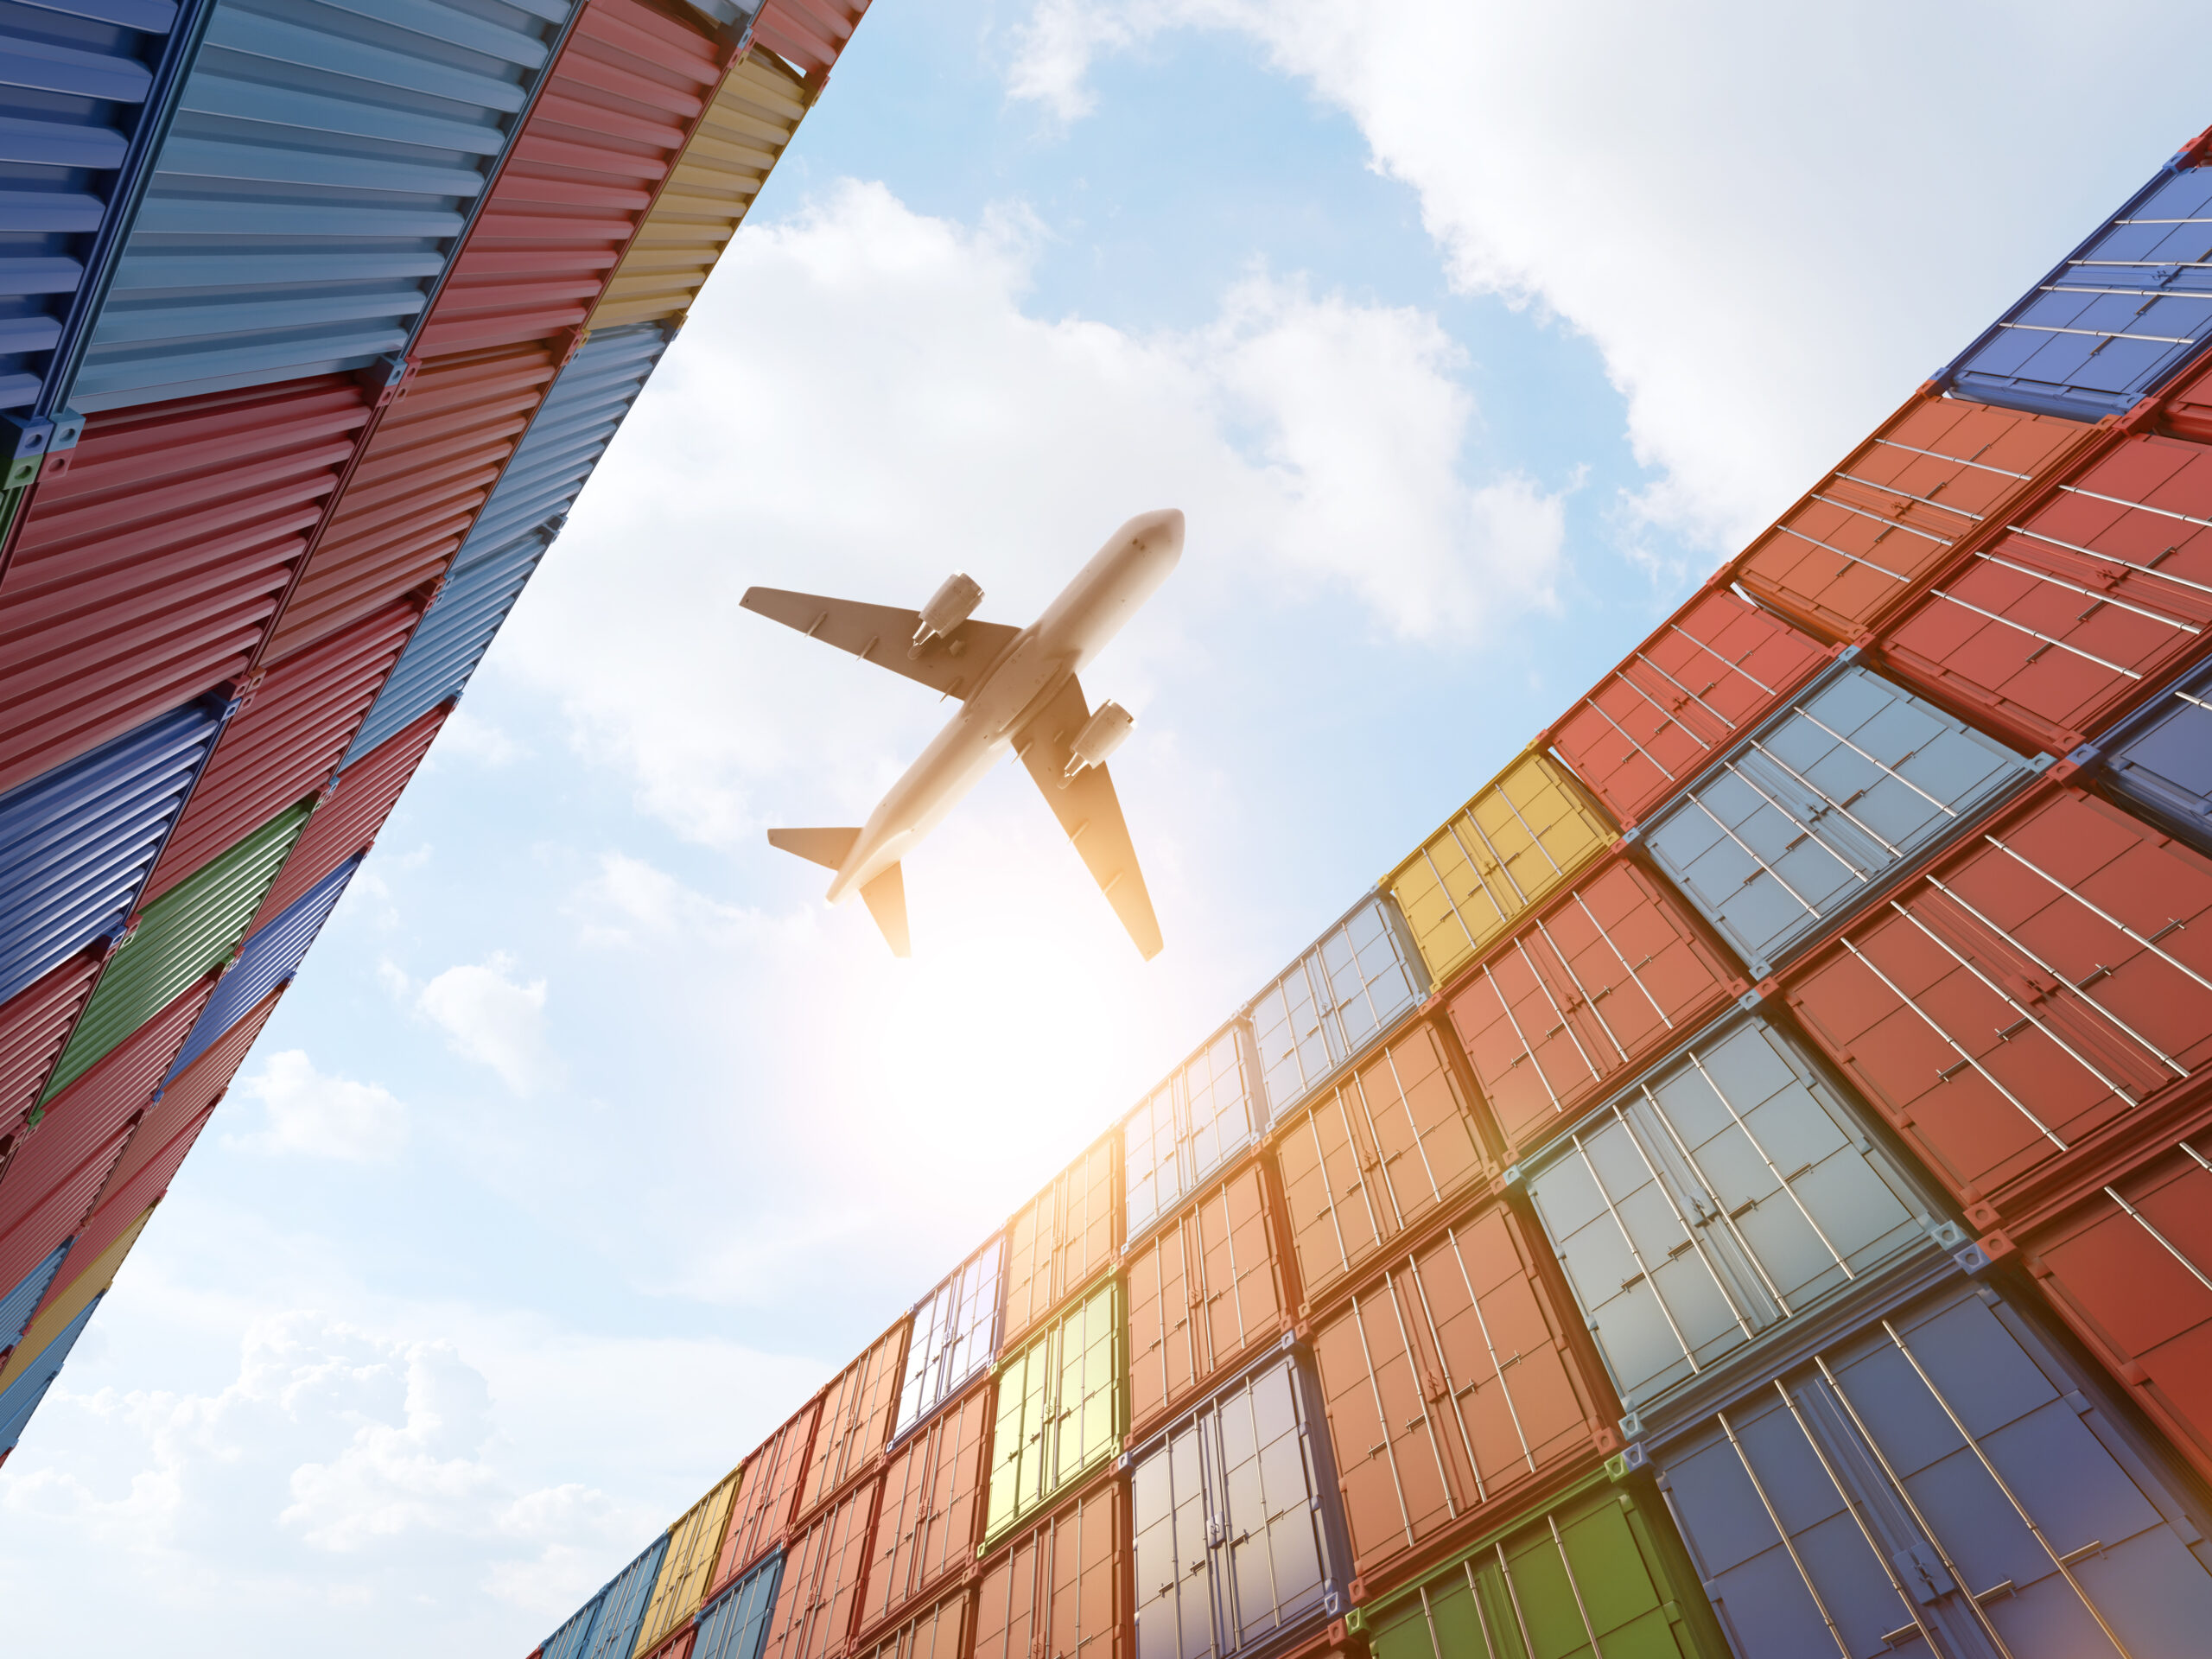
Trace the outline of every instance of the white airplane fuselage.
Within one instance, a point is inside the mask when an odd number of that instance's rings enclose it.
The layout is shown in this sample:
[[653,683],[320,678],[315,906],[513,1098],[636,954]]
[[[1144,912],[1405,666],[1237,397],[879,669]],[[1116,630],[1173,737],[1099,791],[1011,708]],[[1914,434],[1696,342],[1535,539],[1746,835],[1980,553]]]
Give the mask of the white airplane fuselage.
[[945,727],[891,788],[871,814],[829,887],[827,898],[834,903],[861,889],[908,854],[1005,755],[1030,715],[1044,706],[1070,676],[1080,672],[1160,585],[1179,560],[1185,525],[1181,512],[1169,510],[1139,516],[1123,525],[1032,626],[1014,638]]

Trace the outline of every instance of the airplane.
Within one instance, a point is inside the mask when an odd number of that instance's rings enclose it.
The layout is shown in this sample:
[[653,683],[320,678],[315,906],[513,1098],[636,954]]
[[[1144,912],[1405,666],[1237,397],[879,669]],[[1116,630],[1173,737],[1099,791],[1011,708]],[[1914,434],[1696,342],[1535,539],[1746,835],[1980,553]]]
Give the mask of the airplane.
[[826,898],[834,904],[858,892],[896,956],[912,955],[900,861],[1012,747],[1024,764],[1145,960],[1162,949],[1161,936],[1105,761],[1128,734],[1135,719],[1110,700],[1090,710],[1077,677],[1170,574],[1180,557],[1185,521],[1179,509],[1143,513],[1122,525],[1031,626],[1022,630],[974,619],[983,589],[964,573],[954,573],[918,612],[754,586],[741,597],[741,606],[961,701],[961,709],[880,802],[863,827],[771,829],[770,843],[835,871]]

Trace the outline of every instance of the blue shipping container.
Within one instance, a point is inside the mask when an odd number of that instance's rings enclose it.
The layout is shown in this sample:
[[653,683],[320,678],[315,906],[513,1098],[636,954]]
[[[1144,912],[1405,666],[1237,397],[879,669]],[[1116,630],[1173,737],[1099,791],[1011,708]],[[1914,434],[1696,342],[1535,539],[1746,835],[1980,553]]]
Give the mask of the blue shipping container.
[[1377,893],[1364,898],[1246,1008],[1264,1081],[1263,1116],[1280,1119],[1326,1077],[1383,1034],[1428,989],[1426,973],[1389,895]]
[[364,855],[346,861],[247,939],[238,959],[226,970],[163,1080],[164,1086],[217,1041],[242,1017],[294,973],[346,890]]
[[10,1350],[20,1342],[69,1250],[72,1241],[65,1240],[0,1300],[0,1351]]
[[404,351],[551,59],[574,8],[569,0],[479,0],[466,5],[439,0],[217,0],[68,397],[75,409],[90,411],[365,366]]
[[2126,721],[2070,758],[2085,764],[2101,755],[2105,779],[2128,805],[2200,849],[2212,855],[2212,663],[2209,663],[2156,696]]
[[34,1359],[28,1369],[0,1395],[0,1454],[10,1451],[17,1445],[29,1421],[46,1395],[105,1295],[96,1296]]
[[2212,335],[2212,168],[2200,164],[2194,146],[2174,159],[1937,377],[1938,384],[1962,397],[2010,408],[2088,421],[2125,411],[2181,372]]
[[[779,1592],[785,1560],[780,1549],[753,1567],[748,1573],[701,1614],[691,1659],[760,1659]],[[543,1659],[556,1659],[550,1648]]]
[[206,698],[156,719],[0,796],[0,1002],[13,996],[64,960],[125,922],[222,725],[223,704]]
[[542,1644],[540,1659],[581,1659],[599,1614],[605,1604],[609,1586],[603,1587]]
[[587,1640],[576,1649],[578,1659],[630,1659],[670,1539],[664,1532],[613,1580],[602,1592],[603,1600]]

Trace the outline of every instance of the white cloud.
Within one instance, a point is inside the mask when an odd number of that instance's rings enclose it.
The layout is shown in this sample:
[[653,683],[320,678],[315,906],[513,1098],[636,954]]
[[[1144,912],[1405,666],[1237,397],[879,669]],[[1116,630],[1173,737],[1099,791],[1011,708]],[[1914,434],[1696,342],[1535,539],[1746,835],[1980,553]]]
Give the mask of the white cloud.
[[445,1031],[453,1052],[492,1068],[515,1094],[526,1096],[557,1079],[561,1068],[548,1042],[544,1018],[548,983],[542,978],[522,983],[513,977],[514,960],[505,952],[495,952],[483,963],[451,966],[429,981],[413,998],[416,1009]]
[[323,1075],[302,1050],[270,1052],[257,1073],[240,1078],[236,1087],[242,1095],[262,1103],[264,1127],[233,1138],[235,1143],[254,1151],[357,1161],[387,1159],[406,1142],[409,1126],[406,1107],[382,1086]]
[[435,753],[440,758],[458,757],[471,760],[490,768],[505,767],[528,752],[502,728],[474,714],[465,704],[455,709],[441,728]]

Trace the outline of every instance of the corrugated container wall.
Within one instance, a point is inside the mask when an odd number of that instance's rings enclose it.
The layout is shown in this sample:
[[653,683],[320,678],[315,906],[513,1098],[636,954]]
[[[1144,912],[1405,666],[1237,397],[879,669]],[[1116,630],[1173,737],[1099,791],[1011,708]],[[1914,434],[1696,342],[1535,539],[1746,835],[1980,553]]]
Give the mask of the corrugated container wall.
[[1178,1208],[1202,1180],[1251,1143],[1267,1122],[1266,1102],[1256,1097],[1242,1028],[1234,1023],[1219,1033],[1155,1090],[1124,1122],[1122,1128],[1127,1230],[1134,1237]]
[[3,1358],[20,1343],[72,1246],[65,1243],[54,1248],[0,1297],[0,1358]]
[[0,1130],[32,1108],[90,997],[104,965],[101,948],[71,957],[0,1007]]
[[0,1388],[0,1455],[12,1450],[19,1442],[23,1431],[60,1372],[99,1304],[96,1297],[51,1341],[41,1347],[10,1383]]
[[[780,1552],[762,1561],[702,1612],[698,1623],[692,1659],[760,1659],[768,1624],[779,1597],[784,1558]],[[550,1643],[543,1659],[555,1659]]]
[[800,1513],[809,1511],[873,1464],[889,1441],[899,1400],[909,1320],[904,1319],[828,1384],[799,1500]]
[[359,864],[349,861],[247,939],[238,957],[219,980],[214,992],[171,1066],[168,1076],[174,1077],[222,1038],[231,1027],[295,972],[342,896]]
[[798,1497],[822,1408],[822,1399],[817,1395],[744,1461],[740,1487],[709,1593],[715,1593],[777,1544],[795,1519]]
[[73,1249],[76,1274],[60,1275],[5,1367],[0,1367],[0,1392],[14,1387],[86,1313],[88,1307],[108,1291],[151,1217],[151,1205],[141,1205],[124,1224],[95,1246],[81,1239]]
[[669,1542],[635,1641],[636,1652],[646,1653],[690,1618],[701,1604],[719,1553],[741,1471],[733,1471],[669,1529]]
[[1007,1287],[1001,1347],[1011,1344],[1112,1262],[1122,1242],[1121,1173],[1116,1160],[1124,1135],[1116,1130],[1094,1144],[1011,1220],[1007,1227]]
[[996,1352],[1004,1255],[1004,1236],[1000,1234],[976,1253],[929,1296],[913,1313],[893,1438],[906,1434],[945,1401],[953,1397],[970,1377],[988,1366]]
[[1424,995],[1429,986],[1418,959],[1408,947],[1391,901],[1377,893],[1362,900],[1245,1008],[1266,1091],[1255,1127],[1271,1114],[1278,1119],[1348,1061],[1363,1052]]
[[842,1652],[854,1633],[860,1610],[880,1481],[855,1486],[826,1509],[791,1541],[786,1552],[782,1585],[761,1651],[763,1659],[827,1659]]
[[653,1541],[607,1586],[598,1613],[588,1635],[578,1650],[577,1659],[631,1659],[640,1625],[670,1541],[665,1532]]
[[360,855],[372,844],[442,727],[450,709],[441,705],[346,767],[324,792],[255,920],[257,930],[346,861]]
[[972,1566],[983,1519],[994,1395],[988,1382],[969,1391],[894,1450],[887,1465],[883,1492],[876,1519],[860,1623],[862,1629],[875,1628]]
[[1039,1653],[1083,1659],[1130,1659],[1125,1633],[1128,1599],[1124,1581],[1130,1554],[1123,1484],[1115,1480],[1099,1484],[995,1553],[983,1564],[977,1600],[974,1659],[1032,1659]]
[[1000,1367],[986,1527],[986,1541],[998,1540],[1122,1451],[1127,1425],[1124,1344],[1125,1323],[1120,1283],[1110,1280],[1050,1323]]

